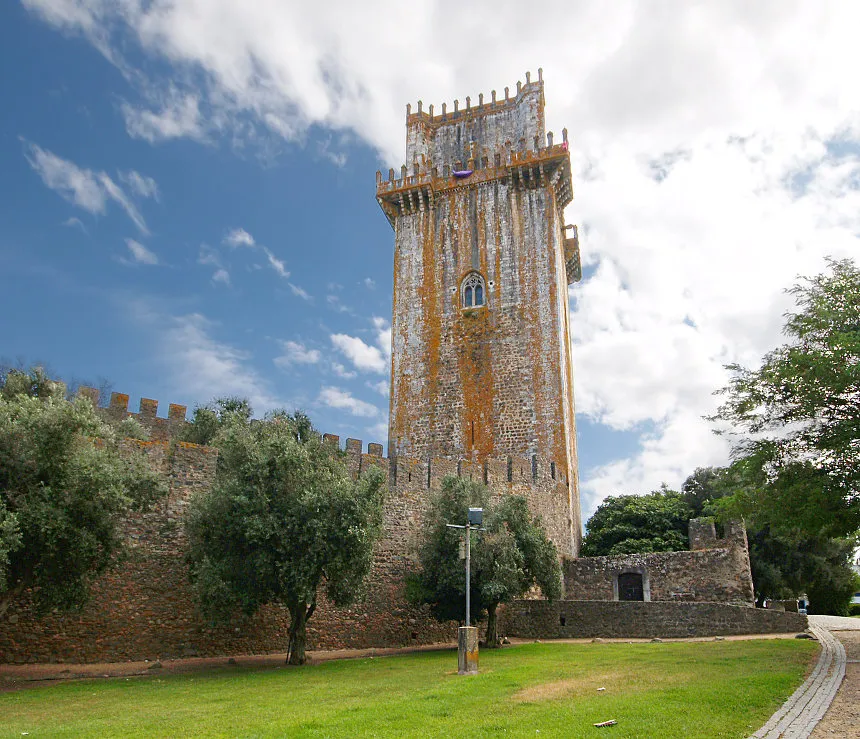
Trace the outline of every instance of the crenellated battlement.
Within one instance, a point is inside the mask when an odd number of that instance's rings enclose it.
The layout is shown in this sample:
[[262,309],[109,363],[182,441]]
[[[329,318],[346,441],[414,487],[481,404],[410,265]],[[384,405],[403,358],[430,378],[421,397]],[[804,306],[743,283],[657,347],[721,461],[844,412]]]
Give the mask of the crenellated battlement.
[[411,167],[401,166],[399,177],[393,168],[389,169],[387,181],[380,170],[376,174],[377,200],[393,228],[397,216],[431,210],[437,195],[497,180],[506,180],[513,191],[548,186],[554,190],[558,207],[561,211],[574,199],[570,165],[568,135],[566,127],[562,132],[562,143],[554,143],[554,133],[548,132],[543,139],[536,135],[529,144],[523,137],[515,145],[507,140],[502,149],[493,153],[445,164],[439,167],[423,155],[414,161]]
[[454,123],[464,119],[497,113],[505,109],[514,109],[528,93],[535,91],[542,93],[543,89],[543,70],[539,67],[537,80],[533,82],[529,71],[525,73],[525,84],[517,80],[515,95],[511,96],[509,87],[504,87],[504,98],[497,96],[496,90],[492,90],[487,103],[483,93],[478,94],[477,105],[473,107],[471,97],[466,95],[464,108],[459,108],[459,100],[454,99],[452,110],[448,110],[447,102],[441,104],[440,113],[436,114],[432,103],[426,112],[420,99],[417,103],[417,111],[413,113],[411,103],[407,103],[406,108],[407,125],[418,124],[437,126]]
[[538,70],[538,80],[533,82],[527,72],[525,84],[518,82],[515,96],[506,88],[503,100],[493,91],[488,102],[479,94],[477,107],[467,96],[465,109],[455,99],[453,112],[443,103],[441,115],[431,105],[427,113],[419,100],[417,112],[407,105],[407,135],[406,162],[398,171],[389,168],[387,177],[380,171],[376,172],[377,200],[392,226],[399,215],[428,211],[433,207],[435,197],[443,192],[448,196],[490,181],[507,180],[512,190],[550,186],[555,191],[557,207],[560,213],[573,199],[567,128],[562,130],[561,141],[557,142],[553,133],[545,131],[544,102],[542,70]]
[[158,416],[159,401],[147,398],[141,398],[137,414],[128,410],[129,402],[129,395],[112,391],[108,407],[99,407],[99,390],[91,387],[81,387],[78,391],[78,395],[86,398],[112,421],[120,421],[130,417],[136,420],[147,430],[153,440],[160,441],[168,441],[177,436],[187,423],[187,406],[173,403],[169,404],[167,418]]
[[[344,449],[350,471],[358,475],[370,466],[385,467],[392,485],[408,484],[415,488],[435,489],[445,476],[463,477],[482,482],[492,487],[504,487],[510,484],[559,484],[567,486],[568,481],[564,473],[564,464],[534,455],[530,457],[504,456],[486,458],[482,461],[445,458],[418,459],[402,456],[392,458],[382,456],[383,445],[369,442],[365,453],[363,440],[347,438]],[[324,440],[340,448],[340,436],[327,433],[323,435]]]

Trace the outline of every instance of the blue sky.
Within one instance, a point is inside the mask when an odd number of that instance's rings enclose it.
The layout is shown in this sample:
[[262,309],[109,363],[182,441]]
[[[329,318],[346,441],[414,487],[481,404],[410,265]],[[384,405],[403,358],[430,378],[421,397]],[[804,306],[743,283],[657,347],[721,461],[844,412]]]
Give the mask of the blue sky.
[[[571,291],[581,476],[586,516],[605,495],[679,484],[696,466],[725,463],[729,450],[702,419],[714,406],[713,391],[726,383],[725,362],[754,363],[776,343],[792,280],[822,269],[825,257],[858,254],[860,96],[848,73],[860,61],[845,4],[796,2],[789,13],[782,4],[723,3],[671,12],[631,1],[619,3],[610,19],[596,2],[550,3],[541,12],[589,32],[552,46],[537,28],[522,29],[514,46],[501,29],[523,28],[517,3],[462,6],[431,0],[422,5],[331,3],[326,14],[298,3],[176,0],[25,0],[0,5],[0,252],[2,267],[0,358],[46,362],[60,376],[94,381],[105,377],[135,405],[141,396],[193,406],[221,393],[247,395],[259,411],[280,405],[305,408],[322,431],[385,442],[393,234],[375,202],[375,171],[402,163],[405,103],[447,101],[510,86],[541,64],[546,82],[548,128],[570,130],[576,195],[566,219],[581,226],[585,279]],[[453,12],[470,45],[459,44],[448,26]]]

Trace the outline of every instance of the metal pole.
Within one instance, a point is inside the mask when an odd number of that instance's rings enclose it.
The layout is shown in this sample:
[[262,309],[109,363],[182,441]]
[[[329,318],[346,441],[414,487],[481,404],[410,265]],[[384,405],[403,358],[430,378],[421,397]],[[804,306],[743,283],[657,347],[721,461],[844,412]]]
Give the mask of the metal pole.
[[467,519],[467,523],[465,528],[466,544],[466,621],[465,625],[470,627],[470,523]]

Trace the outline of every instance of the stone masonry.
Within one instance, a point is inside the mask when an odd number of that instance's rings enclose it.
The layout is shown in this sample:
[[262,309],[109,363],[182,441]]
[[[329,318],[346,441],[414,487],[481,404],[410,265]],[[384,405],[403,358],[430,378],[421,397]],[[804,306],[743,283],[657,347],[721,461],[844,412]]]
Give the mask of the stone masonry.
[[[91,600],[79,612],[36,615],[28,594],[11,606],[0,622],[0,662],[93,662],[277,652],[287,649],[289,616],[285,609],[269,605],[254,616],[220,626],[207,623],[198,612],[185,561],[184,511],[192,495],[209,488],[214,478],[217,453],[214,449],[170,440],[185,424],[186,407],[171,404],[169,418],[157,417],[158,401],[142,399],[139,413],[128,412],[128,396],[115,392],[103,414],[114,421],[133,416],[159,441],[125,440],[125,448],[143,453],[151,466],[168,480],[170,493],[149,512],[128,517],[124,524],[128,553],[93,583]],[[406,604],[403,591],[405,576],[413,567],[419,526],[430,488],[437,488],[445,475],[460,475],[487,482],[497,495],[508,491],[530,496],[533,508],[553,520],[564,520],[566,510],[547,466],[520,460],[487,459],[482,463],[448,459],[416,460],[383,458],[381,444],[369,444],[365,454],[361,440],[346,439],[345,462],[354,477],[371,466],[379,466],[388,477],[389,489],[384,511],[384,533],[376,549],[373,568],[362,598],[350,608],[335,608],[323,598],[308,626],[309,648],[396,646],[454,641],[458,624],[439,624],[424,610]],[[98,392],[84,388],[81,393],[96,401]],[[325,435],[331,443],[340,445],[339,436]]]
[[[418,531],[432,490],[449,474],[467,477],[489,484],[495,497],[507,492],[524,495],[564,557],[565,584],[568,600],[553,604],[535,600],[512,603],[502,616],[509,632],[532,636],[685,634],[709,628],[717,633],[774,629],[773,613],[756,620],[755,609],[733,605],[752,601],[745,533],[733,529],[725,542],[705,527],[692,526],[693,552],[577,559],[581,530],[567,285],[581,277],[577,227],[564,225],[563,211],[573,196],[566,129],[559,144],[545,128],[543,79],[539,76],[497,96],[434,111],[407,107],[407,166],[376,178],[377,200],[395,231],[391,404],[387,460],[381,445],[346,439],[344,456],[353,477],[371,466],[382,467],[388,483],[383,530],[365,592],[355,606],[338,610],[322,599],[308,626],[309,648],[393,646],[454,640],[457,623],[439,624],[404,600],[404,578],[414,569]],[[124,521],[128,552],[92,584],[92,600],[77,613],[35,615],[27,592],[0,620],[0,662],[49,661],[91,662],[277,652],[287,650],[289,617],[285,608],[267,607],[254,616],[216,627],[198,613],[185,562],[184,511],[192,496],[206,489],[214,479],[217,451],[174,440],[186,424],[186,406],[170,405],[166,419],[158,416],[158,401],[142,399],[138,413],[129,413],[127,395],[115,392],[103,413],[113,421],[133,416],[150,432],[151,442],[125,441],[127,450],[140,452],[169,483],[169,495],[148,512]],[[619,575],[641,575],[649,603],[617,602]],[[97,405],[98,391],[84,388],[81,392]],[[467,284],[480,285],[481,293],[467,292]]]
[[717,538],[713,522],[693,519],[690,523],[690,551],[663,552],[569,559],[564,562],[565,597],[569,599],[595,601],[619,600],[618,577],[628,573],[642,575],[645,601],[699,602],[716,602],[747,606],[754,606],[754,597],[745,527],[740,521],[728,524],[725,538]]
[[[462,108],[455,100],[452,112],[443,104],[441,114],[407,107],[407,161],[397,178],[391,169],[387,181],[377,172],[377,199],[395,231],[392,367],[389,450],[392,459],[461,459],[486,468],[502,464],[514,469],[507,482],[522,469],[539,468],[531,477],[552,478],[554,490],[535,490],[535,504],[542,495],[559,496],[563,505],[551,505],[553,519],[544,505],[536,505],[562,554],[577,555],[581,532],[569,324],[568,283],[578,277],[578,241],[566,238],[563,209],[573,199],[566,129],[559,144],[544,128],[544,84],[539,70],[537,80],[517,85],[515,96],[506,88],[504,98],[479,96],[476,106],[469,97]],[[480,306],[468,305],[463,293],[465,280],[474,274],[481,280],[484,297]]]

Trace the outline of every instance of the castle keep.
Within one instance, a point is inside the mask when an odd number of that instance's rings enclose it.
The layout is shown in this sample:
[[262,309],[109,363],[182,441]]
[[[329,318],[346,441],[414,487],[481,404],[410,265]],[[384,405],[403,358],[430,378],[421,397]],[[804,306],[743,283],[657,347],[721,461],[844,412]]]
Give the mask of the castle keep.
[[463,109],[456,100],[451,111],[407,107],[406,160],[398,178],[391,169],[386,180],[377,172],[377,198],[395,232],[392,362],[389,453],[393,457],[467,459],[485,469],[493,461],[506,463],[508,480],[524,465],[536,481],[540,473],[557,482],[546,501],[532,500],[562,554],[577,555],[581,531],[567,286],[580,275],[576,227],[565,227],[563,210],[573,199],[566,129],[558,143],[545,131],[543,79],[539,69],[537,80],[517,85],[515,96],[506,87],[503,99],[479,97],[476,105],[467,97]]
[[[483,480],[495,494],[522,494],[563,555],[565,601],[522,600],[510,604],[499,614],[502,633],[524,636],[680,636],[801,630],[806,617],[755,610],[745,530],[734,525],[719,539],[711,523],[691,523],[690,551],[577,559],[581,532],[567,286],[581,276],[576,228],[564,224],[563,209],[573,198],[566,130],[559,144],[545,130],[542,74],[509,92],[440,111],[407,108],[407,166],[377,177],[377,199],[395,232],[391,400],[388,460],[380,444],[346,439],[344,460],[354,477],[370,466],[380,466],[389,480],[382,532],[364,597],[351,608],[336,609],[322,597],[307,630],[310,649],[386,646],[452,641],[457,624],[440,624],[404,599],[405,578],[415,568],[417,536],[431,493],[447,475]],[[166,418],[158,416],[158,402],[142,398],[138,413],[129,413],[129,396],[114,392],[103,414],[113,422],[134,416],[150,433],[151,441],[127,440],[169,484],[169,495],[148,512],[131,515],[123,524],[128,551],[92,586],[92,599],[79,612],[36,614],[28,592],[0,618],[0,662],[92,662],[279,652],[287,650],[289,614],[275,604],[228,625],[207,623],[198,611],[183,555],[187,545],[183,521],[188,500],[213,484],[217,450],[176,441],[186,426],[186,407],[171,404]],[[97,405],[98,391],[84,388],[81,392]],[[339,436],[325,435],[339,447]]]

